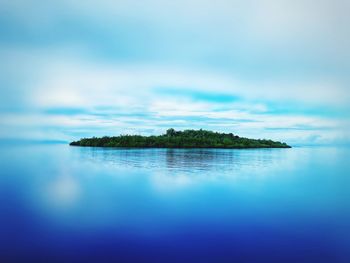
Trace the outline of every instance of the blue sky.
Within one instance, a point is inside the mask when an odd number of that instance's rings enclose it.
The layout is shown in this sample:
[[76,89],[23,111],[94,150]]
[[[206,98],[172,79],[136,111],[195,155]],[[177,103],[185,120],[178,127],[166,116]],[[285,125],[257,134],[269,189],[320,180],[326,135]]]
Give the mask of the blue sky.
[[293,144],[328,144],[349,142],[350,68],[350,34],[349,1],[273,0],[250,1],[218,0],[163,1],[155,0],[133,1],[115,1],[105,0],[69,1],[14,0],[0,2],[0,139],[69,140],[83,137],[131,133],[140,134],[158,134],[170,127],[178,129],[201,128],[234,133],[242,136],[283,140]]

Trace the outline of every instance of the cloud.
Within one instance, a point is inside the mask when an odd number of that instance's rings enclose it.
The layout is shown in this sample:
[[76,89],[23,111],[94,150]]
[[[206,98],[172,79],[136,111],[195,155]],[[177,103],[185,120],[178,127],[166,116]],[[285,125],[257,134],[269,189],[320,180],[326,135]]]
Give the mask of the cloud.
[[[2,113],[3,136],[24,135],[17,131],[20,126],[28,131],[26,136],[45,136],[45,139],[52,139],[52,133],[58,139],[72,140],[77,137],[111,135],[123,133],[162,133],[168,126],[180,129],[193,128],[206,128],[221,131],[231,131],[242,136],[279,139],[302,140],[303,136],[295,132],[304,131],[305,134],[334,133],[343,122],[335,107],[341,105],[341,100],[335,95],[336,89],[326,89],[323,96],[321,91],[314,95],[314,86],[310,87],[308,92],[306,83],[302,93],[298,87],[292,88],[290,83],[267,86],[262,90],[255,83],[212,72],[188,71],[170,67],[117,65],[99,64],[77,59],[65,61],[57,57],[53,57],[40,63],[36,62],[37,67],[28,69],[41,78],[31,82],[31,92],[22,99],[18,94],[19,102],[25,101],[28,108],[25,112]],[[331,108],[336,113],[325,114],[326,108]],[[29,87],[25,84],[23,90]],[[342,92],[340,86],[337,91]],[[284,88],[286,92],[279,92]],[[303,129],[297,127],[309,127]]]
[[285,138],[294,142],[317,141],[328,141],[347,138],[350,97],[348,72],[350,68],[349,30],[348,1],[339,0],[305,1],[283,1],[271,0],[251,1],[203,0],[163,2],[158,0],[132,1],[53,1],[49,3],[39,0],[26,1],[14,0],[4,2],[0,8],[0,114],[1,136],[33,137],[49,139],[71,139],[82,136],[109,135],[124,133],[162,133],[165,127],[188,128],[206,128],[221,131],[232,131],[241,135],[281,139]]

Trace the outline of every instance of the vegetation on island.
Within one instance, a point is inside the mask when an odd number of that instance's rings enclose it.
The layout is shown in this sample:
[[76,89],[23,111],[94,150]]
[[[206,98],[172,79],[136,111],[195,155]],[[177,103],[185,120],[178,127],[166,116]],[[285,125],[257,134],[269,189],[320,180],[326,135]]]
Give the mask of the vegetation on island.
[[123,135],[111,137],[107,137],[107,136],[99,138],[95,137],[91,138],[84,138],[78,141],[71,142],[70,146],[111,147],[127,147],[150,148],[235,148],[239,149],[248,148],[292,148],[285,143],[263,139],[251,139],[240,137],[231,133],[221,133],[205,130],[191,130],[177,131],[171,128],[169,128],[164,135],[154,136],[128,135]]

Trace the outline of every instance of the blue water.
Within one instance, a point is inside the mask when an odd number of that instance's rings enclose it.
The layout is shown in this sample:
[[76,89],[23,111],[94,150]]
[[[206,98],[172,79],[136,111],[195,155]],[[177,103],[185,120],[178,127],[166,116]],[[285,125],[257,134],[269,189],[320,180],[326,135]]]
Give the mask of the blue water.
[[333,263],[350,261],[350,148],[313,147],[307,148],[246,150],[206,149],[114,149],[70,147],[66,145],[9,145],[0,146],[0,262],[197,262],[326,262]]

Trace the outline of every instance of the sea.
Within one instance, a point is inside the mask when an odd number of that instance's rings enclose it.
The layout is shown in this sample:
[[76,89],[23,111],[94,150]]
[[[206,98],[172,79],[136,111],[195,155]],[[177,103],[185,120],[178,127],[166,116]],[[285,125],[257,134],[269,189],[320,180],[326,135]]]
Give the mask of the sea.
[[350,263],[350,147],[301,146],[288,149],[146,149],[75,147],[60,143],[31,142],[27,143],[1,143],[0,152],[0,262],[118,262],[122,263],[133,262],[229,263],[239,262],[321,263]]

